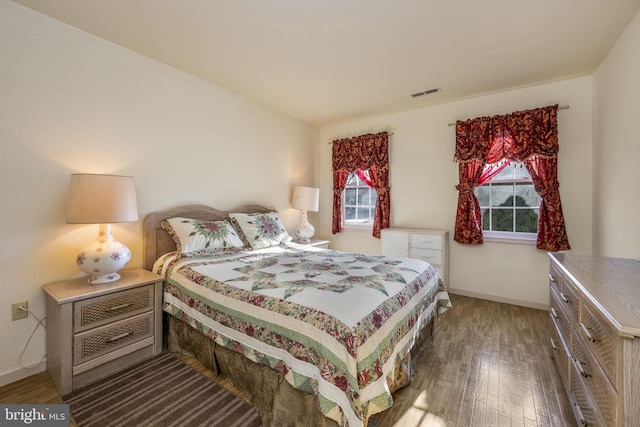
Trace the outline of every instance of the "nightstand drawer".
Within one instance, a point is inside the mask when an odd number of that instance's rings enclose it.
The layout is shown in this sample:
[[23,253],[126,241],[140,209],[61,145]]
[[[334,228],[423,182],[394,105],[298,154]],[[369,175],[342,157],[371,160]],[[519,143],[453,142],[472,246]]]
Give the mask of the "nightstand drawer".
[[117,322],[76,335],[74,341],[74,365],[78,365],[92,359],[150,337],[154,337],[154,312],[149,312]]
[[151,310],[154,308],[154,285],[149,285],[139,288],[123,291],[117,293],[85,300],[74,303],[74,331],[79,332],[87,329],[96,327]]

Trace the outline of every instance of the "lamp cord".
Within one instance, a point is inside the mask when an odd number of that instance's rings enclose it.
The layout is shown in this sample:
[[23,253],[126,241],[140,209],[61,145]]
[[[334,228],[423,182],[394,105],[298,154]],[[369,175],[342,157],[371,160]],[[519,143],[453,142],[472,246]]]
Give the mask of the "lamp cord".
[[27,366],[22,363],[22,358],[27,349],[30,342],[32,338],[40,325],[46,330],[46,325],[43,323],[46,319],[46,315],[41,319],[37,316],[30,310],[26,309],[23,307],[19,307],[19,309],[27,312],[31,314],[38,322],[30,335],[27,340],[25,344],[23,349],[18,358],[18,362],[21,367],[27,369],[34,368],[39,365],[44,361],[46,357],[46,352],[43,356],[39,361],[31,365]]

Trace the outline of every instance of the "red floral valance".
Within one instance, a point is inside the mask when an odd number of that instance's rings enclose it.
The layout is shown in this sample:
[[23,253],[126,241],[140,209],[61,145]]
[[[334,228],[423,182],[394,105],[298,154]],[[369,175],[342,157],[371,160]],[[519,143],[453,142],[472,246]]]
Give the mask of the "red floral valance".
[[536,192],[542,197],[539,212],[537,248],[549,251],[565,250],[570,248],[567,237],[561,205],[557,175],[557,154],[559,149],[557,127],[557,104],[537,109],[490,117],[482,117],[456,122],[456,147],[454,159],[459,163],[459,193],[454,238],[458,242],[468,244],[479,244],[483,243],[482,232],[482,220],[479,204],[474,192],[475,187],[483,183],[482,175],[485,165],[494,164],[504,159],[523,163],[531,176]]

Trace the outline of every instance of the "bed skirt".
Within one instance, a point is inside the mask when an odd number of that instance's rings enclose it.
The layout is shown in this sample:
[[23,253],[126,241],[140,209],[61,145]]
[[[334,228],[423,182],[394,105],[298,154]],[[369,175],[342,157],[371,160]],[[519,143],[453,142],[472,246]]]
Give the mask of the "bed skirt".
[[[213,340],[203,335],[183,321],[165,313],[166,343],[169,351],[193,356],[218,375],[223,373],[229,381],[246,395],[261,415],[263,427],[305,426],[328,427],[338,427],[337,423],[323,415],[317,405],[315,396],[297,389],[290,385],[280,373],[269,367],[255,363],[240,354],[216,344]],[[427,347],[433,336],[435,316],[432,316],[431,321],[424,327],[416,344],[410,354],[395,367],[395,381],[390,386],[391,393],[410,384],[413,377],[413,367],[412,360],[416,359],[420,351]],[[366,419],[364,425],[368,424]]]

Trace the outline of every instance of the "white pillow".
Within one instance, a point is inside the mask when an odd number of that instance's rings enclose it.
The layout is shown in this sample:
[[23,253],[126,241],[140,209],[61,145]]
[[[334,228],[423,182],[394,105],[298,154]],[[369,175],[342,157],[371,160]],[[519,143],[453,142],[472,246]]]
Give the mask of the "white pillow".
[[236,221],[237,225],[253,249],[258,249],[270,247],[291,241],[292,237],[288,233],[283,225],[277,212],[271,212],[267,213],[256,213],[252,214],[238,213],[229,213],[231,219]]
[[189,256],[209,252],[236,251],[244,249],[246,246],[229,221],[206,221],[179,217],[175,217],[162,221],[161,225],[171,236],[176,244],[177,250],[181,252],[183,256]]

